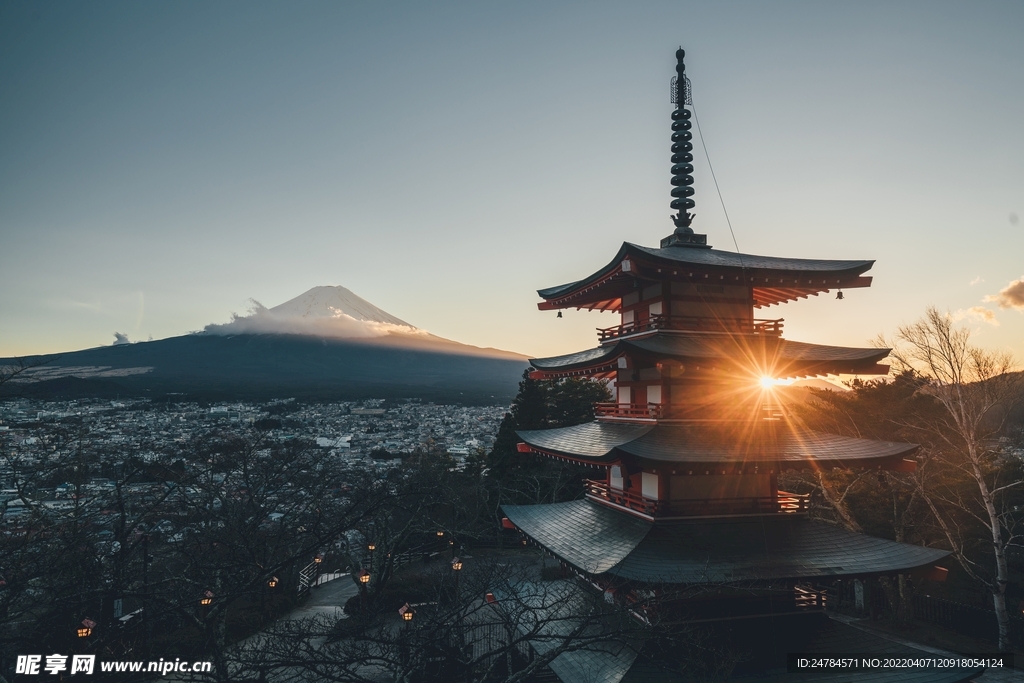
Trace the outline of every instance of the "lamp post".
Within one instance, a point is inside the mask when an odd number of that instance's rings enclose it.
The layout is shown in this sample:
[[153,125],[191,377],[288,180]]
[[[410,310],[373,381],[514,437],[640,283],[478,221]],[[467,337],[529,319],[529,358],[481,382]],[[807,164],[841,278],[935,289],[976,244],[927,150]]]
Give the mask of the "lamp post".
[[464,635],[462,627],[462,617],[461,608],[459,600],[459,579],[463,565],[462,560],[458,557],[454,557],[451,562],[451,566],[454,573],[455,581],[455,587],[454,600],[455,608],[458,612],[457,621],[458,619],[457,628],[460,648],[464,648]]
[[359,582],[361,595],[361,604],[364,615],[366,611],[367,595],[367,586],[371,577],[370,573],[365,569],[361,569],[357,576]]
[[369,567],[372,572],[373,566],[373,559],[374,555],[373,554],[376,549],[376,545],[374,543],[370,543],[366,546],[369,552]]
[[415,611],[409,603],[406,603],[397,610],[400,618],[405,625],[405,627],[399,635],[400,654],[407,666],[411,666],[411,662],[413,653],[411,643],[411,625],[415,615]]
[[451,563],[451,565],[455,578],[455,596],[456,602],[458,602],[459,592],[459,578],[463,565],[462,561],[459,557],[454,557]]
[[204,621],[208,615],[209,608],[212,602],[214,595],[210,590],[206,590],[199,600],[200,608],[200,616]]

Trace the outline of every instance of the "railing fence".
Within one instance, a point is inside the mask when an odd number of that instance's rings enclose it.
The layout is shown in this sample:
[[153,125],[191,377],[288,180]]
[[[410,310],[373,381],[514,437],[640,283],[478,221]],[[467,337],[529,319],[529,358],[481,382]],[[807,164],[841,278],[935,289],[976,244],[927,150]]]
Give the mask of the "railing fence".
[[[911,597],[911,615],[914,620],[932,624],[969,636],[994,643],[998,642],[998,627],[994,610],[916,592]],[[866,583],[864,596],[865,608],[869,611],[892,616],[895,612],[885,592],[876,584]],[[832,590],[837,599],[829,602],[828,609],[855,606],[854,581],[845,581],[838,587]],[[1024,616],[1017,614],[1011,607],[1009,617],[1009,632],[1011,644],[1017,648],[1024,648]]]

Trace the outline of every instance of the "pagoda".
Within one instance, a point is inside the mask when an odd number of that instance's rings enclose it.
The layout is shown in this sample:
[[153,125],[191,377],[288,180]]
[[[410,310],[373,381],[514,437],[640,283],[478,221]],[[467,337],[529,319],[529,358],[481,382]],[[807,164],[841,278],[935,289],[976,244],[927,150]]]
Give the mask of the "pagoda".
[[[871,286],[871,260],[815,260],[753,255],[714,249],[693,228],[692,101],[681,48],[672,85],[672,232],[655,248],[624,242],[608,264],[578,281],[539,290],[541,311],[571,308],[614,312],[619,324],[599,330],[596,347],[567,355],[532,360],[531,378],[548,381],[580,376],[609,382],[615,401],[596,405],[593,422],[563,428],[519,431],[518,451],[594,468],[583,499],[546,505],[503,505],[509,524],[620,608],[631,611],[639,622],[724,623],[743,624],[736,633],[767,635],[786,619],[789,639],[753,656],[757,676],[778,670],[780,649],[791,652],[837,647],[886,648],[884,640],[844,634],[842,625],[824,615],[828,583],[905,573],[935,577],[943,574],[933,566],[949,552],[864,535],[808,516],[808,496],[779,490],[779,474],[788,470],[855,469],[913,471],[916,445],[850,437],[809,430],[776,399],[772,384],[779,379],[839,375],[885,375],[888,349],[840,347],[789,340],[783,336],[783,320],[754,317],[759,310],[810,296]],[[933,671],[917,681],[961,681],[978,672]],[[629,657],[618,677],[610,675],[601,680],[628,680]],[[562,662],[562,679],[571,681],[573,667]]]

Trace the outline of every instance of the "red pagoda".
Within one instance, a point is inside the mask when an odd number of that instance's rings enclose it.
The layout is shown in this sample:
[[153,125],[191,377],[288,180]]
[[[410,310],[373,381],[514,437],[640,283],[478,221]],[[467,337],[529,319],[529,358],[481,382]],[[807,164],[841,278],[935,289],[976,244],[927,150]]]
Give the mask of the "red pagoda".
[[[608,264],[579,281],[539,290],[541,311],[572,308],[615,312],[620,324],[599,330],[596,347],[564,356],[531,360],[533,379],[591,378],[608,381],[616,401],[596,405],[594,422],[563,428],[519,432],[519,451],[588,466],[597,470],[581,500],[547,505],[504,505],[504,515],[531,541],[644,624],[670,610],[679,623],[733,622],[733,637],[759,637],[770,645],[744,643],[752,649],[750,676],[778,675],[779,655],[833,648],[886,649],[886,643],[826,617],[824,584],[902,573],[928,574],[948,552],[866,536],[808,516],[808,497],[779,490],[779,472],[836,468],[913,471],[915,445],[849,437],[807,430],[772,398],[771,380],[845,374],[885,375],[888,349],[827,346],[784,339],[782,319],[757,318],[755,311],[813,295],[870,286],[871,260],[813,260],[751,255],[710,248],[705,235],[694,233],[690,89],[680,48],[673,87],[672,140],[673,232],[655,248],[624,243]],[[924,670],[871,680],[963,681],[978,672]],[[628,680],[643,653],[634,653],[600,680]],[[567,682],[580,667],[564,663],[551,667]],[[787,639],[774,633],[785,619]]]

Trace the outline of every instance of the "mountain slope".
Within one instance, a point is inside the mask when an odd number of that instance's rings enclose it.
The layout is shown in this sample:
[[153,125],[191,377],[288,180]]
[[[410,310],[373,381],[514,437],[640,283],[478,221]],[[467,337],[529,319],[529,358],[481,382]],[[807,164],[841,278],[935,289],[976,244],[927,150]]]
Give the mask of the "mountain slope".
[[[33,358],[44,364],[18,379],[27,379],[5,390],[60,396],[110,395],[112,390],[128,395],[158,396],[171,393],[195,396],[255,399],[285,396],[303,396],[327,399],[398,396],[460,401],[508,401],[514,396],[527,359],[520,354],[471,346],[438,337],[410,325],[342,287],[316,287],[270,310],[256,303],[248,316],[237,316],[228,324],[206,326],[206,332],[154,341],[110,346]],[[0,359],[0,366],[13,360]]]
[[[104,396],[116,385],[124,395],[160,396],[170,393],[212,398],[260,399],[289,396],[341,399],[367,397],[416,397],[438,400],[505,401],[514,396],[527,359],[510,354],[498,358],[479,349],[451,342],[443,345],[396,343],[390,339],[360,340],[322,339],[298,335],[223,335],[196,334],[149,342],[98,348],[31,359],[46,362],[35,373],[41,381],[30,384],[20,383],[14,389],[42,395],[65,386],[59,382],[66,377],[79,377],[102,383]],[[78,382],[76,395],[88,395],[86,388]]]

